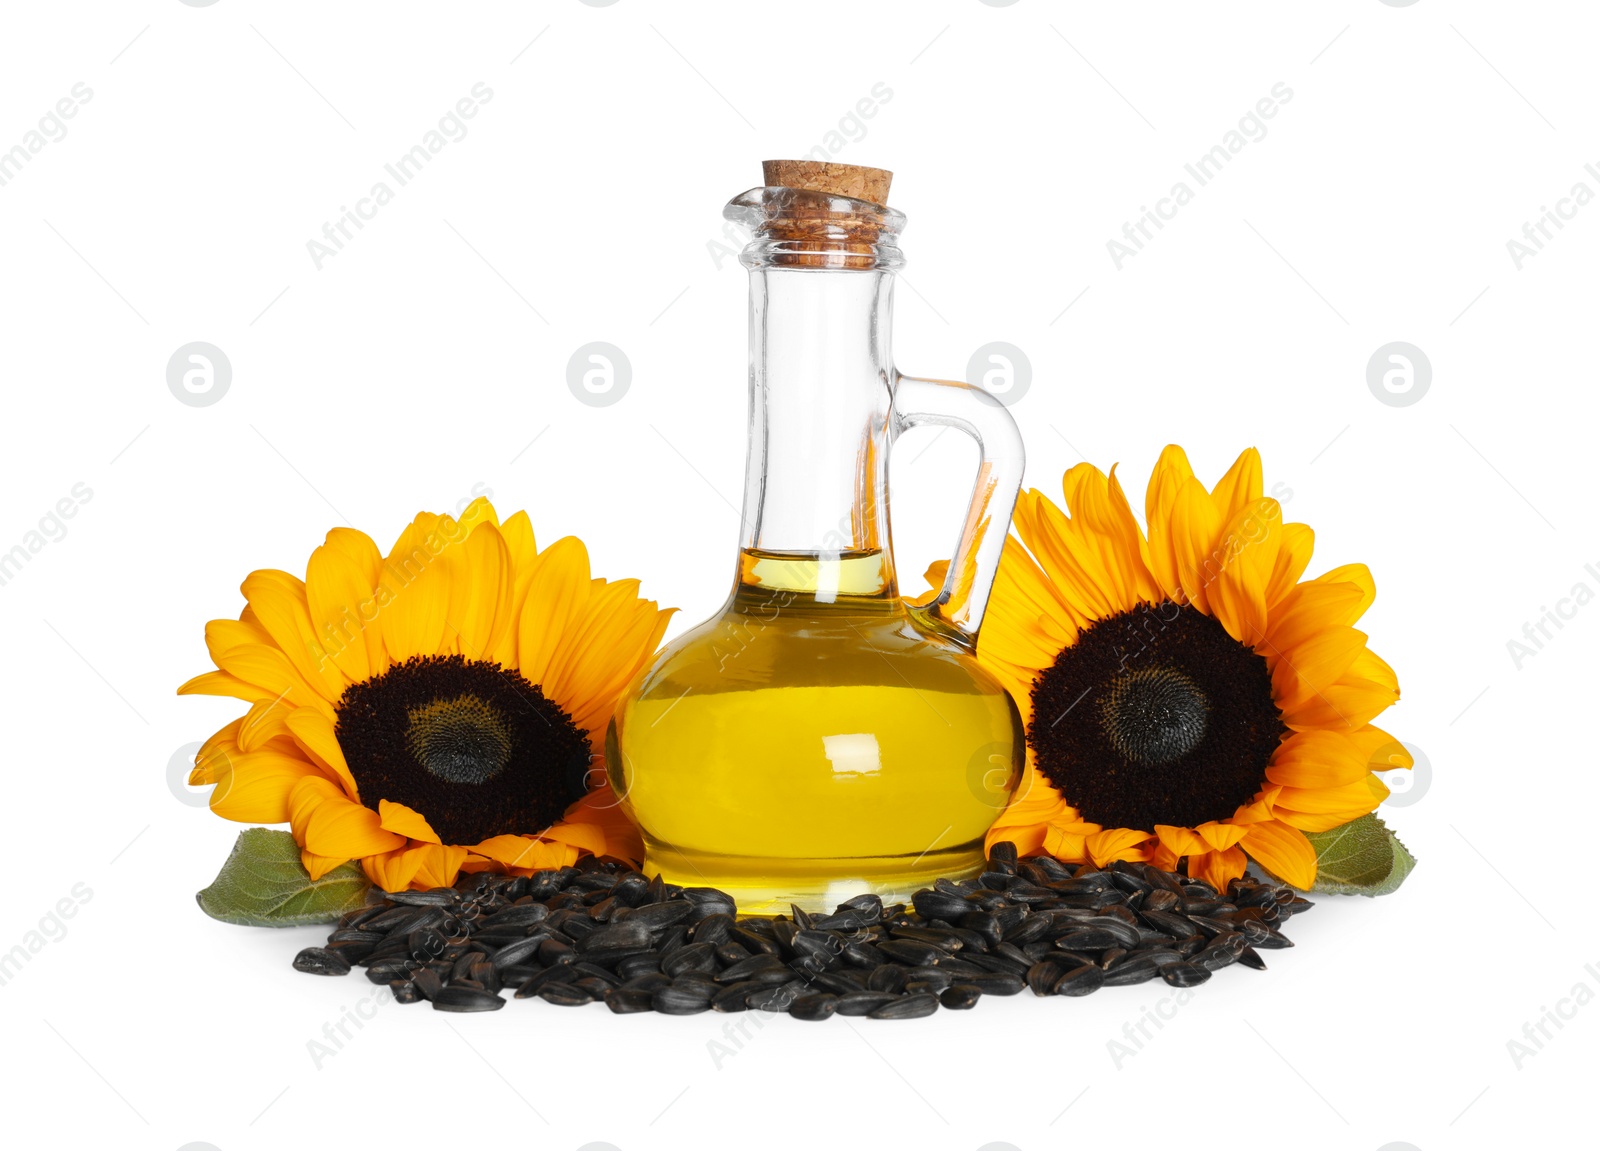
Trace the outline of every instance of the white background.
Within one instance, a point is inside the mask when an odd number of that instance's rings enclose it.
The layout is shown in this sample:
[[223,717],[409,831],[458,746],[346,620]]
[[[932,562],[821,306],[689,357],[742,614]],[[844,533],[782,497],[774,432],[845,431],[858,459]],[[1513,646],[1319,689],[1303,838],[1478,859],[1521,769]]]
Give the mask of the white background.
[[[1518,1067],[1506,1045],[1581,982],[1600,993],[1600,934],[1592,911],[1596,606],[1585,606],[1518,668],[1506,644],[1581,582],[1600,592],[1593,467],[1597,206],[1587,206],[1518,270],[1505,245],[1581,180],[1600,193],[1595,14],[1587,4],[1379,3],[1087,6],[964,2],[795,5],[535,2],[474,4],[106,1],[5,5],[0,150],[19,142],[80,81],[93,97],[0,192],[5,447],[0,452],[0,552],[20,542],[80,482],[93,496],[0,592],[6,766],[0,952],[20,943],[77,883],[93,896],[0,993],[8,1145],[239,1149],[353,1143],[647,1147],[872,1138],[952,1148],[1128,1145],[1133,1136],[1317,1148],[1505,1148],[1562,1122],[1589,1123],[1600,1005],[1588,1004]],[[168,760],[243,708],[172,691],[206,666],[203,622],[238,612],[238,582],[257,566],[299,570],[327,528],[348,521],[387,544],[410,516],[490,490],[503,513],[527,506],[542,541],[582,533],[600,575],[635,576],[687,626],[719,604],[730,576],[744,455],[745,273],[712,255],[724,200],[759,181],[758,161],[822,146],[836,130],[837,159],[895,170],[893,201],[911,216],[895,352],[908,373],[959,375],[979,344],[1004,339],[1032,360],[1033,387],[1013,409],[1027,436],[1030,484],[1055,492],[1068,465],[1120,463],[1137,493],[1163,443],[1181,441],[1208,480],[1252,443],[1318,540],[1313,569],[1365,560],[1381,589],[1365,626],[1400,675],[1405,699],[1381,721],[1431,761],[1432,787],[1385,814],[1422,861],[1402,893],[1379,901],[1323,899],[1265,973],[1225,971],[1119,1065],[1107,1045],[1169,997],[1161,984],[1071,1000],[1001,999],[915,1023],[771,1021],[719,1066],[707,1048],[731,1017],[619,1017],[519,1001],[488,1017],[385,1007],[318,1067],[307,1044],[376,989],[294,974],[288,960],[322,933],[230,928],[194,907],[238,831],[168,789]],[[922,433],[895,460],[896,525],[906,590],[953,537],[973,455],[965,443]],[[306,245],[481,81],[494,93],[459,138],[319,271]],[[1294,93],[1258,138],[1119,271],[1105,247],[1281,81]],[[584,407],[566,388],[566,359],[591,339],[626,349],[634,381],[614,407]],[[200,339],[226,351],[234,380],[215,406],[182,405],[164,380],[173,350]],[[1395,339],[1424,350],[1434,381],[1418,404],[1390,407],[1368,391],[1367,359]],[[866,121],[839,123],[880,81],[893,95]]]

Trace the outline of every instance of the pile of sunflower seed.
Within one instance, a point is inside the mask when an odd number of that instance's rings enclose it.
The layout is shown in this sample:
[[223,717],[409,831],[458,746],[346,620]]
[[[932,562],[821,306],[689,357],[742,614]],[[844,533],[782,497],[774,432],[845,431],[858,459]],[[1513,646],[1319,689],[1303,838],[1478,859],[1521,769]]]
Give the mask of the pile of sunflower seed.
[[832,914],[736,918],[734,900],[721,890],[663,884],[613,861],[592,860],[525,878],[483,873],[464,876],[454,888],[371,895],[368,906],[344,915],[324,947],[305,948],[293,961],[297,971],[342,976],[358,964],[402,1004],[427,1000],[439,1011],[468,1012],[501,1009],[503,990],[567,1007],[603,1001],[614,1013],[764,1010],[813,1021],[840,1015],[900,1020],[974,1006],[982,995],[1079,995],[1160,978],[1174,987],[1192,987],[1233,963],[1262,970],[1260,951],[1292,946],[1277,925],[1312,905],[1288,888],[1244,876],[1222,892],[1201,880],[1134,863],[1072,869],[1048,857],[1018,860],[1010,845],[999,844],[982,876],[958,882],[942,879],[915,894],[909,907],[864,895],[845,901]]

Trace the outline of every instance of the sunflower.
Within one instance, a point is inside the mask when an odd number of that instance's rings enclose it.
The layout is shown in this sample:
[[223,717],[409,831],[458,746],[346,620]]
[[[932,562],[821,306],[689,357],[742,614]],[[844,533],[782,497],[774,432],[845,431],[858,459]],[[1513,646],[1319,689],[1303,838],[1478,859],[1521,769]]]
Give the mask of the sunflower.
[[288,823],[312,879],[353,858],[385,891],[452,885],[460,872],[495,870],[519,873],[569,864],[583,852],[640,860],[638,835],[616,803],[600,770],[604,731],[620,693],[657,648],[671,612],[638,597],[638,581],[593,579],[582,541],[568,536],[539,551],[525,511],[502,521],[481,497],[456,517],[419,513],[385,558],[361,531],[335,527],[309,558],[304,580],[275,569],[253,572],[240,588],[248,604],[236,620],[211,620],[204,635],[216,669],[184,683],[178,694],[226,695],[249,703],[249,712],[212,735],[196,756],[191,784],[215,784],[210,807],[224,818],[251,823]]
[[1399,698],[1397,679],[1353,625],[1374,600],[1374,582],[1365,565],[1348,565],[1304,581],[1314,537],[1307,525],[1284,522],[1278,500],[1264,496],[1259,454],[1247,449],[1209,492],[1196,478],[1181,447],[1168,446],[1154,470],[1146,496],[1146,531],[1141,529],[1116,477],[1080,463],[1063,476],[1066,513],[1034,489],[1020,496],[979,641],[979,659],[1009,687],[1027,726],[1029,771],[1017,795],[990,831],[988,841],[1011,840],[1023,854],[1045,852],[1069,862],[1145,861],[1207,879],[1221,889],[1252,860],[1302,890],[1316,880],[1316,855],[1305,833],[1332,829],[1373,810],[1389,793],[1373,770],[1412,766],[1398,742],[1370,722]]

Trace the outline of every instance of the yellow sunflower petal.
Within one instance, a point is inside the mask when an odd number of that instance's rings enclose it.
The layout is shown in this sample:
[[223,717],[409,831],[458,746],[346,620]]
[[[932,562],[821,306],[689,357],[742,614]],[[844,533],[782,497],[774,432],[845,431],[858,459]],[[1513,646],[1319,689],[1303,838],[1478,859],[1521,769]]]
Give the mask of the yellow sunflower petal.
[[361,866],[371,882],[381,891],[392,892],[408,890],[422,865],[425,853],[419,848],[401,847],[361,858]]
[[1337,788],[1363,780],[1369,771],[1368,760],[1356,742],[1339,733],[1325,730],[1311,730],[1291,734],[1279,747],[1265,773],[1269,781],[1295,789]]
[[1268,645],[1260,649],[1267,660],[1272,675],[1274,699],[1286,715],[1336,682],[1353,667],[1365,649],[1367,636],[1355,628],[1332,627],[1317,632],[1290,651],[1279,650]]
[[1271,648],[1293,655],[1301,646],[1311,643],[1319,634],[1329,631],[1348,631],[1352,613],[1359,615],[1358,607],[1363,599],[1363,589],[1352,583],[1320,583],[1314,581],[1296,586],[1277,606],[1267,638]]
[[420,515],[403,530],[385,561],[379,589],[379,623],[388,657],[397,664],[415,656],[430,656],[442,653],[454,582],[450,577],[450,561],[443,559],[450,529],[439,529],[445,517]]
[[1380,713],[1399,699],[1399,688],[1393,670],[1369,649],[1363,648],[1340,679],[1301,700],[1282,703],[1285,724],[1296,729],[1322,727],[1351,734],[1368,725]]
[[1274,807],[1285,807],[1308,813],[1355,813],[1352,817],[1371,811],[1381,799],[1375,800],[1373,791],[1369,783],[1370,773],[1363,770],[1359,778],[1351,782],[1335,786],[1300,787],[1284,786]]
[[261,644],[242,644],[221,652],[215,657],[221,669],[238,679],[262,689],[265,695],[260,698],[281,698],[298,707],[312,707],[333,718],[333,709],[330,701],[301,677],[285,653],[276,646]]
[[1107,867],[1113,860],[1142,861],[1148,858],[1151,833],[1131,829],[1117,828],[1101,830],[1088,835],[1085,841],[1085,851],[1097,867]]
[[1209,821],[1198,825],[1195,829],[1196,835],[1206,843],[1208,850],[1219,852],[1224,852],[1235,845],[1244,837],[1246,829],[1227,822]]
[[1248,865],[1245,853],[1238,845],[1223,851],[1214,851],[1189,857],[1188,866],[1188,875],[1208,881],[1219,891],[1224,891],[1232,880],[1243,875]]
[[290,662],[303,681],[331,702],[339,698],[348,681],[336,663],[326,658],[310,616],[304,583],[289,573],[269,569],[252,572],[240,587],[255,616]]
[[587,550],[580,540],[569,536],[558,540],[543,551],[535,559],[520,623],[518,646],[519,671],[531,682],[541,684],[551,661],[569,632],[583,620],[590,593],[590,570]]
[[300,779],[289,794],[288,817],[297,842],[304,848],[323,855],[342,855],[347,858],[372,856],[395,850],[405,844],[405,838],[382,829],[378,813],[346,798],[340,786],[318,772]]
[[1213,489],[1211,495],[1220,517],[1224,521],[1231,519],[1242,510],[1260,500],[1263,494],[1262,464],[1258,450],[1252,447],[1244,450],[1229,470]]
[[[599,848],[588,848],[595,854],[641,863],[643,859],[643,844],[637,827],[625,811],[608,783],[603,782],[570,806],[564,814],[562,821],[552,827],[547,834],[551,839],[566,842],[560,833],[565,829],[581,825],[595,828],[603,838]],[[596,761],[591,770],[604,775],[604,763],[602,759]]]
[[1305,891],[1315,882],[1317,869],[1315,851],[1302,831],[1275,821],[1251,825],[1242,843],[1245,851],[1268,871],[1285,882]]
[[1146,495],[1146,519],[1149,561],[1152,574],[1167,597],[1182,602],[1183,589],[1179,571],[1177,541],[1172,521],[1173,509],[1185,485],[1195,477],[1182,447],[1167,445],[1153,471]]
[[314,762],[318,763],[329,777],[338,781],[348,798],[359,803],[360,799],[358,788],[336,736],[334,722],[323,715],[310,709],[297,709],[288,717],[287,726],[295,741]]
[[469,659],[484,660],[497,648],[512,619],[514,575],[510,552],[496,524],[485,522],[474,529],[464,542],[455,578],[465,581],[466,595],[452,598],[453,617],[448,620],[449,633],[456,639],[460,652]]
[[466,848],[432,843],[415,844],[409,849],[418,853],[420,865],[412,879],[412,886],[420,890],[452,886],[457,881],[461,867],[470,854]]
[[1256,646],[1267,632],[1269,627],[1267,591],[1280,543],[1282,519],[1281,510],[1276,500],[1259,499],[1236,512],[1224,529],[1219,543],[1222,565],[1209,590],[1210,605],[1215,615],[1234,639],[1249,646]]
[[1082,524],[1076,525],[1038,490],[1029,489],[1019,495],[1013,517],[1016,534],[1031,553],[1059,596],[1069,605],[1077,617],[1086,621],[1101,618],[1113,612],[1120,597],[1101,559],[1084,539],[1086,532]]
[[176,695],[210,695],[234,698],[253,703],[262,700],[271,700],[278,694],[220,670],[199,674],[178,687]]
[[1386,731],[1369,724],[1347,736],[1357,746],[1371,770],[1381,772],[1401,768],[1412,768],[1415,760],[1400,741]]
[[240,822],[264,824],[282,823],[289,819],[291,792],[305,780],[317,781],[333,786],[314,764],[303,758],[276,751],[238,752],[228,757],[227,765],[217,773],[217,783],[210,799],[211,810],[221,817]]
[[187,781],[192,786],[200,786],[217,783],[222,770],[228,767],[232,757],[238,753],[237,738],[243,720],[235,720],[217,731],[202,744],[195,756],[194,764]]
[[257,750],[272,740],[289,734],[287,723],[288,716],[299,709],[279,698],[261,700],[254,702],[241,722],[237,738],[240,749],[247,752]]
[[1157,824],[1154,830],[1160,845],[1175,857],[1204,854],[1210,849],[1204,840],[1193,830],[1185,827]]
[[301,850],[302,863],[312,881],[318,880],[339,866],[348,862],[348,858],[321,856],[306,850]]
[[1043,849],[1050,855],[1061,861],[1080,864],[1089,861],[1086,847],[1088,836],[1094,832],[1081,830],[1081,825],[1052,822],[1044,825]]
[[442,841],[422,815],[406,805],[386,800],[380,800],[378,806],[380,826],[385,830],[404,837],[438,846]]
[[1314,534],[1309,526],[1298,523],[1285,523],[1282,528],[1279,547],[1272,573],[1267,586],[1266,598],[1269,605],[1276,605],[1294,588],[1308,566],[1313,554]]
[[525,836],[499,834],[472,847],[474,852],[509,868],[528,870],[567,866],[578,858],[578,850],[564,843],[547,842]]
[[1198,481],[1191,478],[1178,491],[1171,512],[1172,545],[1178,581],[1184,601],[1210,614],[1208,590],[1219,571],[1221,558],[1216,550],[1223,523],[1209,495]]
[[323,651],[352,682],[360,682],[387,669],[388,663],[384,655],[375,599],[375,585],[370,582],[367,569],[342,549],[326,543],[313,551],[307,565],[306,590],[308,612]]

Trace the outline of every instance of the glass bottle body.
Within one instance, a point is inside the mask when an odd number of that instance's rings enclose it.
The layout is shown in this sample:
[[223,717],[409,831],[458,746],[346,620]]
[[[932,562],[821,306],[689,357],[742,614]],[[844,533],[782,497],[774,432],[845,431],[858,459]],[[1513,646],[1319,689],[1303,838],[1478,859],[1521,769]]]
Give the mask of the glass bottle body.
[[[758,238],[742,257],[750,270],[750,438],[742,541],[733,593],[714,617],[671,642],[624,695],[608,736],[607,768],[613,787],[643,833],[647,872],[684,886],[715,886],[731,892],[744,911],[823,909],[866,890],[899,900],[940,876],[967,876],[982,868],[984,836],[1020,779],[1024,739],[1015,704],[973,655],[976,633],[1021,476],[1021,441],[1004,409],[978,388],[901,376],[891,365],[889,344],[898,214],[884,212],[876,245],[832,252],[826,240],[798,246],[763,237],[763,228],[795,203],[789,190],[768,188],[735,200],[728,214],[754,226]],[[921,422],[954,426],[977,438],[984,458],[947,580],[926,606],[900,598],[893,565],[888,512],[888,453],[899,432]],[[844,200],[846,211],[872,206]]]

